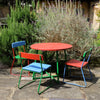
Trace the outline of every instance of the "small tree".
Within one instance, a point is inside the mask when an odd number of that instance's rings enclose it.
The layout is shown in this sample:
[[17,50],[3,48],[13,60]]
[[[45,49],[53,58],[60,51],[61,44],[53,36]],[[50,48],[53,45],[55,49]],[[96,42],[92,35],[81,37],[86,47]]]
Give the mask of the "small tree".
[[[11,6],[11,15],[8,15],[7,19],[7,23],[8,27],[4,27],[1,29],[0,40],[0,61],[1,59],[4,63],[9,64],[10,64],[12,56],[12,50],[11,46],[12,42],[20,41],[25,40],[27,44],[26,47],[26,51],[30,50],[29,49],[30,44],[31,44],[37,41],[37,39],[36,39],[38,34],[37,33],[37,28],[39,27],[39,23],[37,22],[37,18],[36,13],[34,8],[35,6],[34,2],[32,2],[32,8],[33,8],[31,12],[29,5],[27,3],[25,6],[21,6],[21,3],[16,0],[16,3],[15,8],[12,8]],[[18,53],[17,51],[16,53]]]

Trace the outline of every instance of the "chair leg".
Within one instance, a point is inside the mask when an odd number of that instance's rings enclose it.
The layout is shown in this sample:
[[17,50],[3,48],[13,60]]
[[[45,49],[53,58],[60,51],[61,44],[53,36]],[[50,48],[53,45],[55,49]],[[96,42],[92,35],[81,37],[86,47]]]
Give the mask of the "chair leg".
[[20,88],[20,85],[22,73],[23,69],[22,68],[20,75],[18,84],[18,88]]
[[85,79],[92,80],[92,76],[93,78],[92,73],[90,69],[89,64],[87,66],[89,70],[90,78],[87,78]]
[[87,85],[86,80],[84,74],[82,67],[81,70],[84,82],[85,85],[84,86],[78,85],[81,87],[86,87]]
[[18,86],[19,90],[20,89],[34,82],[36,80],[33,80],[27,83],[20,87],[20,85],[22,74],[23,69],[22,68],[20,75]]
[[38,93],[39,95],[45,91],[50,88],[51,85],[44,89],[45,90],[40,91],[40,87],[42,78],[43,77],[43,73],[41,73],[40,81],[38,87]]
[[66,71],[66,64],[64,68],[63,78],[63,82],[70,85],[73,85],[81,87],[86,87],[87,84],[85,78],[83,71],[82,67],[81,70],[84,82],[85,85],[81,85],[73,83],[68,82],[64,82],[65,75]]
[[37,73],[33,72],[33,76],[32,79],[35,80],[36,80],[36,74]]
[[28,76],[30,76],[30,72],[28,72]]
[[69,73],[69,77],[71,77],[71,67],[70,65]]
[[66,64],[64,68],[63,79],[63,83],[64,81],[66,69]]
[[12,64],[10,71],[10,74],[12,74],[12,70],[15,60],[14,58]]
[[[16,74],[12,73],[13,66],[15,61],[15,59],[14,57],[10,70],[10,74],[15,76],[19,76],[21,74]],[[23,74],[23,77],[27,77],[30,76],[30,72],[28,72],[28,76],[24,76]],[[22,69],[22,64],[21,67]],[[23,62],[22,61],[22,63],[23,63]]]
[[51,66],[50,68],[50,81],[51,79]]
[[42,79],[43,74],[42,72],[40,79],[40,81],[38,87],[38,94],[41,94],[43,92],[39,92],[40,88],[41,81]]
[[[19,90],[20,89],[26,86],[27,85],[31,84],[32,83],[37,79],[35,77],[35,80],[33,80],[27,83],[20,87],[21,79],[23,69],[22,68],[20,75],[18,85]],[[41,81],[43,77],[43,73],[41,73],[40,81],[38,87],[38,93],[39,95],[45,91],[50,88],[51,85],[44,89],[45,90],[39,91],[40,89]],[[32,72],[34,73],[36,72]],[[35,75],[36,74],[34,74],[34,75]],[[33,79],[34,79],[34,78],[33,77]]]

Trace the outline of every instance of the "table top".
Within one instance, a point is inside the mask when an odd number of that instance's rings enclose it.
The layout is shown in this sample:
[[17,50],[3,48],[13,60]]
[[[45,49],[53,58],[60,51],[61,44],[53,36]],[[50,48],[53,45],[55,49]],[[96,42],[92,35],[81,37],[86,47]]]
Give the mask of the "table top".
[[57,43],[54,42],[50,43],[39,43],[33,44],[29,47],[36,50],[49,51],[56,51],[63,50],[67,49],[72,48],[72,45],[64,43]]

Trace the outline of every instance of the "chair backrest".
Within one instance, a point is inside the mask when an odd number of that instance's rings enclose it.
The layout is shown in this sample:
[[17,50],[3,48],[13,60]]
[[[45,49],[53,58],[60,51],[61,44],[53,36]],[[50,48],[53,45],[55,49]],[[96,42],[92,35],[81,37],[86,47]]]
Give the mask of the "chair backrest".
[[43,61],[43,55],[39,54],[25,53],[27,52],[21,52],[20,55],[23,59],[24,58],[31,60],[34,60]]
[[87,60],[87,62],[88,62],[91,56],[92,50],[92,48],[88,49],[90,50],[84,52],[83,57],[84,58],[83,61]]
[[12,44],[12,48],[15,48],[16,47],[25,45],[27,43],[24,41],[19,41],[17,42],[13,42]]
[[15,59],[15,54],[16,56],[14,49],[16,47],[23,46],[24,50],[25,53],[25,46],[26,42],[24,41],[19,41],[17,42],[13,42],[12,44],[12,48],[13,56]]
[[[40,61],[41,69],[43,72],[42,63],[43,59],[43,55],[39,54],[35,54],[23,52],[20,52],[20,56],[23,58],[25,58],[29,60]],[[21,60],[21,64],[23,67],[22,62],[22,58]],[[28,62],[28,64],[29,64],[29,63]]]

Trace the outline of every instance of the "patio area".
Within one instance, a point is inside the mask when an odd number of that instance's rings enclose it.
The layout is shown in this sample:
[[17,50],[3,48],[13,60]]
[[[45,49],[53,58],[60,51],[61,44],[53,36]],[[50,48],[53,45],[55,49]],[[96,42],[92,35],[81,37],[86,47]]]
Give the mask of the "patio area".
[[[81,88],[79,87],[66,84],[63,83],[63,78],[60,77],[60,82],[59,84],[54,81],[52,81],[53,85],[53,86],[40,95],[38,95],[37,91],[39,80],[35,80],[37,81],[21,89],[18,89],[18,84],[19,76],[14,76],[10,75],[9,70],[11,69],[0,69],[0,98],[3,98],[0,100],[100,100],[100,68],[98,67],[96,67],[91,69],[93,76],[93,80],[91,81],[87,81],[87,86],[89,87],[85,88]],[[41,89],[46,88],[47,84],[45,83],[49,83],[48,78],[47,81],[44,79],[42,80],[43,84],[41,84]],[[27,81],[31,80],[31,78],[29,77],[24,78],[26,77],[22,78],[23,82],[22,83],[26,82]],[[14,68],[14,71],[19,71],[19,68]],[[82,83],[82,81],[76,80],[77,81],[73,81],[78,83],[80,83],[78,82]],[[67,80],[67,78],[64,79]],[[80,74],[82,73],[77,73]]]

